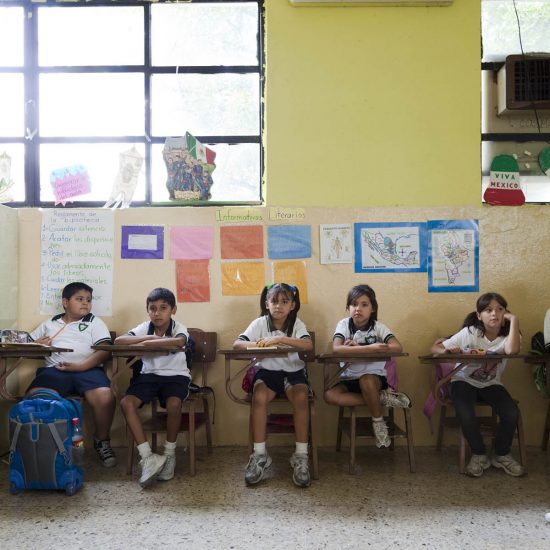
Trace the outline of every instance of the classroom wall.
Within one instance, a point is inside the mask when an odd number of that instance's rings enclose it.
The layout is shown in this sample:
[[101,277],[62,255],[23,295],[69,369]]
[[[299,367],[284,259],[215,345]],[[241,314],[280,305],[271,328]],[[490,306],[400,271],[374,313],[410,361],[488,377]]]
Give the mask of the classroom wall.
[[[474,308],[477,293],[428,293],[426,273],[403,273],[355,274],[352,264],[320,265],[319,260],[319,224],[388,221],[425,221],[429,219],[456,219],[475,218],[480,220],[480,291],[497,290],[508,299],[511,311],[518,313],[524,338],[521,350],[528,351],[531,334],[541,329],[546,308],[550,306],[550,290],[547,283],[546,267],[550,261],[546,235],[550,234],[550,221],[545,206],[509,208],[448,206],[427,208],[305,208],[305,219],[299,223],[312,225],[312,258],[306,259],[309,302],[301,308],[300,315],[310,330],[315,330],[318,352],[327,351],[337,321],[346,316],[345,301],[347,291],[355,284],[368,283],[376,290],[380,307],[379,318],[391,328],[403,344],[410,356],[399,360],[401,388],[411,395],[414,404],[413,417],[416,445],[432,445],[435,440],[421,411],[423,402],[429,392],[431,375],[429,366],[419,364],[417,356],[428,352],[435,339],[458,330],[465,315]],[[221,295],[219,228],[213,208],[157,209],[132,209],[116,212],[113,302],[114,317],[104,317],[110,328],[120,334],[146,319],[145,296],[155,286],[175,287],[175,262],[171,260],[120,260],[120,226],[141,224],[164,225],[166,235],[173,225],[209,225],[215,227],[214,256],[210,263],[211,301],[207,303],[180,303],[176,317],[186,325],[217,331],[220,348],[229,348],[237,336],[259,312],[259,296],[231,297]],[[40,234],[41,213],[37,210],[20,210],[19,215],[20,238],[26,252],[20,256],[19,327],[31,329],[45,318],[39,314]],[[216,413],[214,439],[216,445],[245,444],[247,439],[247,408],[230,402],[225,393],[223,359],[218,358],[209,378],[216,395]],[[522,407],[528,444],[540,444],[546,403],[536,393],[529,367],[518,361],[510,364],[504,380]],[[319,397],[318,412],[321,445],[334,445],[337,409],[322,403],[322,368],[313,364],[311,371],[312,383]],[[32,377],[35,366],[28,365],[20,371],[20,387],[24,389]],[[122,444],[124,433],[119,412],[114,432],[115,443]],[[267,225],[271,225],[267,209],[262,209],[266,255]],[[264,260],[266,283],[271,282],[271,261],[266,256]],[[169,258],[169,243],[165,242],[165,257]]]
[[449,7],[343,7],[295,8],[285,0],[266,0],[266,42],[267,56],[266,101],[266,201],[270,205],[349,206],[426,206],[480,204],[480,0],[457,0]]

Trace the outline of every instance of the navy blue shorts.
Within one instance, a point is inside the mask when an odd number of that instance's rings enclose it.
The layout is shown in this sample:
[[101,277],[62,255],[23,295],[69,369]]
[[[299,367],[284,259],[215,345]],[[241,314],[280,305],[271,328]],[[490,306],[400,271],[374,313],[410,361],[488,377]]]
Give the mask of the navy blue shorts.
[[111,384],[102,367],[95,367],[85,371],[77,372],[60,371],[54,367],[42,367],[37,369],[35,378],[31,383],[27,391],[39,387],[51,389],[56,391],[63,397],[74,395],[84,396],[85,392],[91,390],[104,387],[110,388]]
[[[358,394],[362,393],[359,382],[360,379],[343,379],[338,383],[345,386],[348,392],[353,393],[358,393]],[[389,386],[386,377],[378,375],[373,375],[378,377],[380,385],[380,390],[387,389]]]
[[290,386],[301,384],[309,385],[305,369],[294,372],[278,371],[273,371],[260,368],[254,377],[253,387],[259,379],[266,384],[268,388],[275,392],[279,396],[285,395],[285,390]]
[[140,374],[132,378],[131,382],[126,394],[135,396],[145,404],[158,399],[162,407],[166,407],[166,402],[169,397],[178,397],[183,401],[188,398],[190,381],[189,377],[181,375],[169,376],[162,376],[155,374]]

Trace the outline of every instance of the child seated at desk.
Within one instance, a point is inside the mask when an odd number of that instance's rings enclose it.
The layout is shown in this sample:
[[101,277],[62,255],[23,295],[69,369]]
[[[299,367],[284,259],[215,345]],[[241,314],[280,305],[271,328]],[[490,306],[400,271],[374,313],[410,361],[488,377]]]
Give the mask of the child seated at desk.
[[109,357],[109,352],[92,350],[90,346],[102,344],[111,344],[110,332],[103,321],[91,313],[93,289],[85,283],[75,281],[65,286],[62,293],[63,314],[59,314],[43,322],[30,335],[34,341],[45,345],[73,349],[73,352],[55,352],[45,359],[47,365],[37,370],[36,376],[27,391],[43,388],[54,390],[64,397],[75,395],[83,396],[92,408],[95,425],[94,446],[104,467],[112,467],[116,465],[116,457],[110,444],[110,431],[115,409],[115,399],[110,387],[110,382],[101,364]]
[[[145,346],[151,345],[181,348],[181,352],[164,355],[143,356],[141,360],[141,371],[132,378],[125,396],[121,401],[121,406],[128,425],[136,442],[141,459],[140,463],[142,471],[139,483],[143,488],[158,480],[168,481],[174,477],[176,441],[181,421],[182,402],[187,399],[189,391],[190,375],[184,350],[188,337],[188,332],[185,326],[171,318],[177,311],[175,296],[171,291],[165,288],[156,288],[147,295],[146,307],[150,320],[142,323],[129,331],[127,335],[118,337],[114,344]],[[143,404],[149,403],[157,399],[167,412],[167,433],[163,456],[153,453],[144,433],[138,410]]]
[[[495,362],[470,363],[452,377],[450,393],[462,431],[471,448],[472,455],[465,471],[468,476],[479,477],[491,466],[502,469],[509,475],[517,477],[524,475],[524,468],[510,454],[511,445],[518,420],[518,409],[515,402],[501,382],[501,376],[506,366],[507,360]],[[467,315],[460,331],[450,338],[436,341],[432,348],[432,353],[489,353],[510,355],[520,352],[520,339],[519,322],[516,316],[507,310],[508,303],[500,294],[489,292],[480,296],[476,303],[476,310]],[[490,405],[499,417],[493,456],[489,459],[476,416],[475,407],[478,400]]]

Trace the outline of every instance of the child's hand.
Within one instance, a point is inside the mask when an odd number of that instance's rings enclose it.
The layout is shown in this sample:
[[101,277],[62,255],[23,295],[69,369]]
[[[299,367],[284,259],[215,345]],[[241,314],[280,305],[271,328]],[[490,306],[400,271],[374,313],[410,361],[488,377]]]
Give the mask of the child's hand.
[[347,346],[358,346],[359,344],[352,339],[348,339],[344,341],[344,345]]
[[462,351],[460,347],[455,347],[451,348],[447,348],[446,350],[446,353],[453,354],[458,354],[463,353],[463,349]]
[[79,363],[61,362],[54,366],[57,370],[69,372],[76,372],[81,370]]
[[506,311],[503,316],[503,324],[504,326],[504,322],[506,321],[513,322],[511,321],[517,317],[509,311]]
[[281,338],[279,337],[268,337],[264,338],[261,338],[256,341],[257,346],[260,347],[267,347],[277,345],[281,343]]
[[52,341],[51,337],[47,337],[47,336],[35,340],[36,343],[46,345],[51,347]]

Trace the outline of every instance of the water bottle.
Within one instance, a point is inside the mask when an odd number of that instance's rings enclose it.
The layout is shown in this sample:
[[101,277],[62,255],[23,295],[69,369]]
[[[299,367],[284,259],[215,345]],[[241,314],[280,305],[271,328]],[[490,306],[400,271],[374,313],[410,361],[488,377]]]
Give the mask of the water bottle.
[[73,464],[78,465],[82,465],[84,460],[84,438],[82,430],[80,424],[79,418],[73,418],[72,421],[73,428],[72,443],[72,460]]

